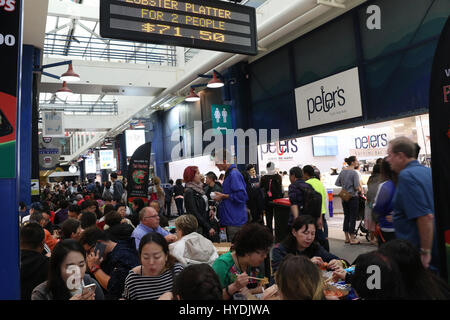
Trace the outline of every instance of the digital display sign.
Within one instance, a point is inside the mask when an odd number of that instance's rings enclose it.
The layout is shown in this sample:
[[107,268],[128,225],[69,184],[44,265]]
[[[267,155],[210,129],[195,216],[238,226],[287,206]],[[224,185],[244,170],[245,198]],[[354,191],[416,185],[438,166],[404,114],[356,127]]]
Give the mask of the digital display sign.
[[142,42],[188,47],[250,55],[257,55],[256,18],[255,8],[212,0],[205,1],[199,0],[186,0],[182,1],[168,0],[100,0],[100,33],[102,37]]

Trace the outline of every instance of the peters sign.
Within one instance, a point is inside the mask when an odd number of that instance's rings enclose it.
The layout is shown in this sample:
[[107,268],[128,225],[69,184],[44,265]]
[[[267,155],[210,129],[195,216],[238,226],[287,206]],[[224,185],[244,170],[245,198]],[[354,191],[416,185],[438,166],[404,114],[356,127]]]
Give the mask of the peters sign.
[[362,116],[362,110],[359,81],[358,68],[354,68],[349,70],[295,89],[298,129],[302,129]]
[[374,134],[365,136],[355,137],[354,140],[354,149],[350,149],[350,154],[359,157],[379,157],[383,158],[387,155],[388,139],[389,141],[388,134],[384,133],[379,134]]

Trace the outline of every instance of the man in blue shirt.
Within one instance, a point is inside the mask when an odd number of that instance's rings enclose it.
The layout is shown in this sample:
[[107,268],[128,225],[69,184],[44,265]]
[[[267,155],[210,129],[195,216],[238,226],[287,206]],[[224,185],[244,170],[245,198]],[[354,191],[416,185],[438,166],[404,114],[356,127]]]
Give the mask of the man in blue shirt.
[[150,207],[145,207],[139,212],[140,223],[135,229],[131,235],[131,237],[135,239],[136,249],[139,250],[139,245],[141,240],[143,236],[150,232],[156,232],[164,236],[168,243],[176,241],[177,239],[176,235],[170,233],[164,229],[159,225],[159,221],[160,217],[154,208]]
[[222,188],[223,193],[215,192],[215,196],[213,199],[220,202],[219,209],[219,215],[220,225],[226,227],[228,241],[232,241],[235,235],[248,220],[248,214],[246,204],[248,197],[246,190],[246,185],[243,177],[235,165],[231,163],[231,155],[225,150],[221,150],[215,157],[215,163],[219,170],[226,172]]
[[425,268],[429,268],[436,271],[439,267],[434,216],[434,205],[431,169],[420,165],[415,156],[416,147],[412,141],[405,137],[400,137],[393,140],[389,143],[387,160],[391,166],[392,170],[399,174],[398,179],[397,188],[393,200],[394,211],[393,220],[396,236],[398,239],[404,239],[409,241],[420,250],[422,262]]

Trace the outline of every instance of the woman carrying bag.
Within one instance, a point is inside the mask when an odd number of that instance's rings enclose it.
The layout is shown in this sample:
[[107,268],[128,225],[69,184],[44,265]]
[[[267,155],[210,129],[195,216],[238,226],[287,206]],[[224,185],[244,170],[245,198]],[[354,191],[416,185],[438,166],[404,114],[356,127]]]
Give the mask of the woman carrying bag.
[[358,160],[355,156],[351,156],[344,161],[349,165],[346,169],[342,170],[337,179],[334,185],[342,187],[342,189],[339,195],[341,197],[344,213],[344,219],[343,230],[345,234],[345,243],[356,244],[361,243],[356,238],[355,230],[356,220],[359,210],[359,197],[358,192],[362,192],[359,175],[355,170],[355,168],[358,164]]

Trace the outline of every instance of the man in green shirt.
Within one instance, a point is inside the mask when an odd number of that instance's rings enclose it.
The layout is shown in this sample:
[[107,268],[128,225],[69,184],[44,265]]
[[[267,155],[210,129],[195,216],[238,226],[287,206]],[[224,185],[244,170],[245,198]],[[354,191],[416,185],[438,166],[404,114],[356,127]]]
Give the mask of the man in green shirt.
[[313,188],[316,191],[322,195],[322,219],[318,222],[317,231],[316,235],[319,242],[328,252],[329,250],[328,229],[325,216],[326,210],[326,205],[327,193],[321,181],[315,177],[314,169],[311,165],[307,165],[302,168],[304,177],[306,183],[310,184]]

